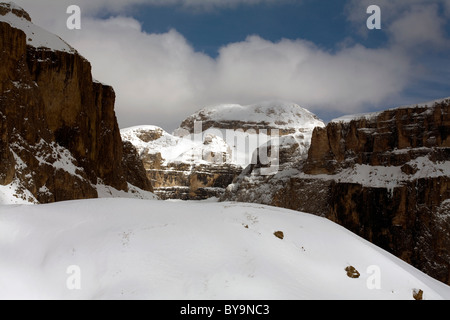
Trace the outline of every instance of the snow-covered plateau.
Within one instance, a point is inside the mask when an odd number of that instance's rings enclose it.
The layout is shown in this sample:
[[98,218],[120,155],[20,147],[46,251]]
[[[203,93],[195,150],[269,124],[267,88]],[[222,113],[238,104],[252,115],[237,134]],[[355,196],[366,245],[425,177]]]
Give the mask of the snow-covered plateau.
[[[0,299],[187,299],[191,300],[204,299],[254,299],[288,300],[313,299],[327,300],[344,299],[413,299],[415,293],[423,292],[423,299],[450,299],[450,287],[433,279],[395,257],[326,219],[303,213],[261,205],[202,201],[193,202],[125,199],[74,200],[45,205],[0,205]],[[350,278],[346,272],[351,266],[360,274],[359,278]]]

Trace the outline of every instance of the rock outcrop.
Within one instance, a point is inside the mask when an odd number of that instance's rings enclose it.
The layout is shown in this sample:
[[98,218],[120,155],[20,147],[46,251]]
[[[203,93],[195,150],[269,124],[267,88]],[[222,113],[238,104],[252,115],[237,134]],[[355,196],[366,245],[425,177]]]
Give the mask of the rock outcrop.
[[248,171],[230,186],[222,200],[234,200],[256,202],[312,213],[332,220],[397,256],[440,281],[450,284],[450,135],[450,99],[444,99],[424,104],[398,108],[371,114],[346,117],[332,121],[324,128],[317,127],[314,131],[307,157],[288,162],[276,176],[262,177],[254,170]]
[[145,168],[141,159],[139,158],[137,149],[128,141],[123,141],[123,152],[122,165],[124,169],[124,173],[126,181],[131,184],[143,190],[149,191],[153,192],[153,188],[151,183],[147,176]]
[[115,94],[112,87],[101,84],[92,79],[90,63],[60,38],[32,24],[30,17],[24,10],[11,3],[0,3],[0,10],[0,121],[0,160],[0,185],[8,185],[12,183],[16,189],[15,196],[26,201],[42,203],[74,199],[94,198],[98,196],[96,186],[99,182],[119,190],[128,191],[128,184],[122,160],[125,156],[114,110]]

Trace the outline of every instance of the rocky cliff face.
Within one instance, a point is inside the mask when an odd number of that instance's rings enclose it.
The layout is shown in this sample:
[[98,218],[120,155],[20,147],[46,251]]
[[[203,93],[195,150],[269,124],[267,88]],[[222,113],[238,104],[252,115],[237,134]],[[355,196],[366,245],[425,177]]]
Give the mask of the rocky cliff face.
[[99,182],[119,190],[128,191],[128,185],[123,163],[124,154],[121,138],[114,111],[115,93],[111,87],[93,81],[90,63],[59,38],[32,24],[30,17],[24,10],[12,4],[2,3],[0,13],[0,111],[1,120],[0,129],[1,136],[0,149],[0,185],[9,186],[14,196],[26,201],[44,203],[65,200],[98,197],[96,186]]
[[316,214],[329,218],[443,282],[450,284],[450,218],[449,214],[450,192],[449,186],[450,176],[450,98],[424,104],[394,109],[378,113],[341,118],[331,122],[324,128],[315,128],[307,158],[290,161],[277,175],[263,179],[254,171],[249,172],[231,185],[222,200],[234,200],[258,202]]
[[308,160],[304,172],[312,174],[332,174],[356,164],[378,166],[397,166],[402,165],[420,156],[429,154],[431,150],[450,147],[450,119],[448,113],[448,100],[445,100],[409,108],[407,107],[394,109],[379,113],[358,116],[354,119],[348,118],[338,119],[329,124],[326,128],[315,130],[313,138],[314,142],[309,152]]

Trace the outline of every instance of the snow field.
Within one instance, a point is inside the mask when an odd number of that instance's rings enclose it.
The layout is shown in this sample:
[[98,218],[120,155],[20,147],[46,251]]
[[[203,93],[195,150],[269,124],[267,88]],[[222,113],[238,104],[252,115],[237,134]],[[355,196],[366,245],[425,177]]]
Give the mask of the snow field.
[[[346,230],[323,218],[287,210],[252,204],[114,199],[96,199],[31,206],[0,206],[0,299],[237,299],[413,299],[413,289],[423,289],[425,299],[450,299],[450,288]],[[68,290],[67,281],[73,275],[65,273],[70,266],[79,266],[81,290]],[[380,289],[368,289],[367,282],[371,276],[366,270],[374,265],[380,268]],[[362,274],[359,279],[351,279],[346,275],[345,268],[352,265]],[[284,232],[284,240],[273,236],[276,231]]]

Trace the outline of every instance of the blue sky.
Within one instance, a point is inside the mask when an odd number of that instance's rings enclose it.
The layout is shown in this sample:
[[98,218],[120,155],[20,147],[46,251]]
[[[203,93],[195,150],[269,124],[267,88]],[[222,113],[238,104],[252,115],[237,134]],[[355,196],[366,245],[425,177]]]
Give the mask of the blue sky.
[[[116,108],[120,127],[144,124],[154,124],[172,130],[188,115],[205,106],[223,103],[249,104],[270,100],[288,100],[304,106],[326,121],[341,115],[380,110],[400,105],[418,103],[450,96],[450,0],[172,0],[59,0],[17,0],[16,2],[30,12],[34,22],[59,35],[70,43],[92,63],[95,78],[114,87],[117,95]],[[82,31],[67,30],[65,7],[69,4],[78,4],[82,11]],[[380,5],[382,13],[382,30],[367,30],[367,7],[372,4]]]
[[253,6],[245,5],[229,8],[195,11],[180,7],[155,7],[141,6],[134,16],[143,23],[143,29],[150,33],[162,33],[174,28],[185,36],[188,41],[192,43],[195,49],[216,57],[220,47],[229,43],[244,41],[248,35],[258,35],[263,38],[272,41],[278,41],[284,38],[291,39],[296,39],[300,38],[312,41],[316,44],[332,50],[336,44],[344,40],[352,29],[345,20],[344,10],[346,1],[340,0],[333,1],[323,0],[298,2],[262,4]]

